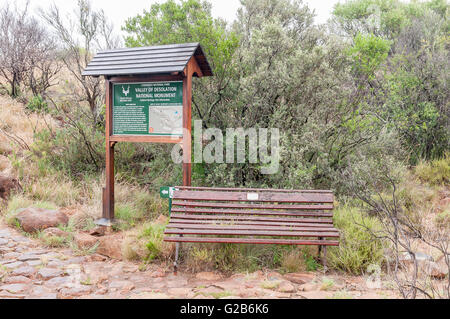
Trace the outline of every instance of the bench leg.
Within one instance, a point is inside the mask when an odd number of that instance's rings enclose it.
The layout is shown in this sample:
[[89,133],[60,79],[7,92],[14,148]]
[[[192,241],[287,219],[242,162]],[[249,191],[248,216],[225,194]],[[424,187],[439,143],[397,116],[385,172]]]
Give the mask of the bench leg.
[[[325,271],[327,271],[327,263],[326,259],[327,251],[327,246],[325,245],[320,245],[319,248],[319,258],[321,258],[321,261]],[[323,237],[320,237],[317,239],[322,240],[323,240]],[[322,257],[321,255],[322,252]]]
[[322,263],[325,271],[327,271],[327,258],[326,260],[327,254],[327,246],[323,246],[323,254]]
[[181,245],[180,241],[179,243],[178,241],[176,244],[175,256],[174,267],[174,271],[175,275],[177,273],[178,263],[179,252]]

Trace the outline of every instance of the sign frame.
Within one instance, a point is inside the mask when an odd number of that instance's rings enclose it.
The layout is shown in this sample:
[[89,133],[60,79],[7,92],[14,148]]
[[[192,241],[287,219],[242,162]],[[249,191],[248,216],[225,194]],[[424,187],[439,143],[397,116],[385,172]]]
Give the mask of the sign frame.
[[[106,122],[105,126],[106,146],[106,186],[103,190],[103,211],[100,225],[111,226],[114,219],[114,148],[117,142],[151,143],[158,143],[179,144],[183,151],[182,176],[183,174],[183,186],[191,186],[191,165],[192,143],[191,135],[192,129],[191,125],[192,105],[192,80],[193,76],[202,77],[203,73],[195,58],[193,56],[187,64],[183,72],[175,72],[169,75],[140,75],[118,76],[105,76],[106,96]],[[183,106],[182,111],[183,137],[167,136],[139,135],[113,135],[113,85],[118,84],[160,82],[173,82],[176,81],[182,81],[182,96]]]
[[[114,113],[116,108],[123,106],[115,103],[116,96],[116,91],[117,87],[127,85],[141,85],[143,86],[155,83],[171,83],[182,84],[176,86],[181,86],[181,102],[177,105],[168,105],[165,107],[180,107],[182,113],[183,105],[183,81],[159,81],[139,82],[135,82],[113,83],[112,86],[112,122],[112,132],[113,136],[162,136],[176,138],[182,137],[182,131],[180,132],[181,134],[154,133],[148,132],[149,131],[148,127],[151,120],[150,111],[152,104],[151,102],[144,102],[146,107],[148,104],[148,110],[146,114],[147,126],[147,133],[143,134],[139,133],[134,134],[130,133],[126,133],[120,134],[115,131],[115,117]],[[154,102],[152,107],[164,107],[164,105],[158,105]],[[181,125],[178,129],[182,130],[182,118],[181,121]],[[181,117],[184,115],[181,113]]]

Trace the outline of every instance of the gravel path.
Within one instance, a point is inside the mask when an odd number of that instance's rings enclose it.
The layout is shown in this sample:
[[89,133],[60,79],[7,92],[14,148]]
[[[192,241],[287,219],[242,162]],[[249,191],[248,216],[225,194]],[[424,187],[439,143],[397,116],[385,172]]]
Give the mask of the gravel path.
[[195,274],[179,273],[175,276],[170,270],[156,264],[148,265],[144,269],[135,263],[114,260],[97,254],[85,256],[77,256],[69,249],[44,248],[39,241],[30,239],[16,230],[0,223],[0,299],[11,298],[18,299],[31,298],[35,299],[106,298],[124,299],[181,298],[195,299],[206,298],[318,298],[385,298],[393,296],[389,290],[369,289],[362,277],[343,278],[329,275],[325,276],[320,273],[302,273],[282,275],[276,272],[266,272],[260,271],[250,274],[238,274],[225,278],[218,274],[209,272]]

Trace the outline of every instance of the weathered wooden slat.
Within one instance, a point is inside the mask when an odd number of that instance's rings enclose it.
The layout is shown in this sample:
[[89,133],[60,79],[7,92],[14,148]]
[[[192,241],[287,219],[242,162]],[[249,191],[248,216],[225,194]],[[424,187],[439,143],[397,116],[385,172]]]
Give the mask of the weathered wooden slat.
[[274,193],[266,192],[256,193],[258,194],[257,198],[252,196],[253,194],[249,192],[231,192],[209,191],[197,191],[182,190],[174,192],[174,199],[183,200],[206,200],[229,201],[261,202],[279,202],[284,203],[288,202],[295,203],[333,203],[333,195],[326,193],[322,194],[310,193]]
[[228,236],[255,236],[296,237],[322,237],[326,238],[331,237],[339,237],[339,232],[323,232],[305,231],[301,232],[295,231],[278,231],[256,230],[232,230],[206,229],[208,230],[200,229],[167,229],[165,232],[166,235],[176,234],[191,235],[205,235]]
[[331,240],[304,240],[282,239],[274,239],[270,238],[266,239],[252,238],[219,238],[197,237],[186,237],[175,236],[171,237],[165,237],[163,241],[172,242],[180,242],[203,243],[224,243],[247,244],[271,244],[294,245],[309,245],[332,246],[338,246],[340,242]]
[[199,224],[177,223],[171,223],[166,226],[166,229],[198,229],[225,230],[229,229],[236,230],[259,230],[282,231],[303,231],[326,232],[338,232],[335,228],[331,227],[308,227],[286,226],[271,226],[257,225],[225,224],[227,225],[219,224],[221,225],[213,224]]
[[90,71],[87,67],[83,73],[83,76],[105,75],[109,75],[109,76],[113,75],[136,74],[162,74],[174,72],[181,72],[185,69],[182,67],[160,67],[156,68],[135,68],[125,69],[103,70],[98,70]]
[[243,210],[221,209],[211,209],[189,208],[182,208],[176,207],[171,210],[172,212],[189,213],[207,213],[220,214],[243,215],[249,215],[247,216],[255,215],[278,216],[303,216],[308,217],[306,216],[317,217],[331,217],[334,215],[331,213],[318,212],[296,211],[272,211],[250,210]]
[[120,52],[141,51],[148,51],[164,49],[179,48],[190,48],[192,47],[197,48],[199,44],[200,43],[194,42],[192,43],[173,44],[165,45],[160,45],[148,47],[140,47],[122,48],[107,50],[99,51],[98,54],[103,54],[116,52]]
[[172,203],[173,206],[205,207],[224,208],[240,208],[263,209],[272,209],[305,210],[333,210],[333,205],[328,204],[306,205],[299,205],[291,204],[293,205],[285,204],[248,204],[240,203],[218,202],[209,202],[189,201],[185,201],[175,200]]
[[181,48],[176,48],[160,49],[156,50],[126,51],[119,52],[115,51],[109,51],[101,53],[99,53],[95,56],[102,57],[121,57],[133,55],[150,55],[158,53],[162,54],[181,53],[185,53],[190,52],[192,56],[193,55],[195,50],[191,47],[179,47]]
[[182,57],[160,58],[153,58],[143,57],[138,59],[128,60],[101,60],[97,59],[93,60],[89,63],[89,68],[96,66],[102,66],[121,65],[125,63],[128,64],[134,64],[157,63],[166,63],[170,65],[169,63],[177,62],[181,62],[186,63],[190,58],[190,56],[180,56]]
[[296,223],[332,223],[332,219],[326,218],[298,218],[276,217],[269,217],[247,216],[242,216],[236,215],[238,216],[222,215],[205,215],[183,214],[177,214],[172,214],[172,218],[184,219],[205,220],[234,220],[263,221],[285,222]]
[[224,191],[234,191],[257,192],[263,192],[288,193],[292,192],[307,193],[328,193],[332,194],[333,192],[330,190],[299,190],[293,189],[295,190],[285,189],[279,189],[257,188],[231,188],[209,187],[203,187],[183,186],[176,186],[175,189],[186,190],[201,190]]
[[145,68],[168,67],[177,66],[177,67],[181,66],[183,67],[186,65],[187,61],[177,61],[173,62],[158,62],[136,63],[129,63],[125,62],[121,64],[108,65],[108,64],[97,66],[99,65],[90,65],[90,67],[85,69],[89,71],[97,70],[101,70],[124,69]]
[[263,226],[292,226],[294,225],[300,227],[328,227],[333,228],[333,225],[330,223],[299,223],[283,222],[275,221],[277,222],[269,221],[262,221],[240,220],[207,220],[191,219],[187,219],[177,218],[171,217],[170,222],[174,224],[178,223],[185,224],[197,224],[202,225],[206,224],[217,225],[249,225],[254,226],[258,225]]
[[170,61],[180,59],[184,59],[187,61],[192,57],[191,52],[179,52],[181,53],[162,54],[140,55],[121,56],[115,57],[110,57],[104,56],[106,57],[98,56],[94,57],[91,61],[96,63],[100,62],[104,63],[109,62],[119,61],[123,63],[125,61],[136,61],[149,59],[154,60],[166,59]]

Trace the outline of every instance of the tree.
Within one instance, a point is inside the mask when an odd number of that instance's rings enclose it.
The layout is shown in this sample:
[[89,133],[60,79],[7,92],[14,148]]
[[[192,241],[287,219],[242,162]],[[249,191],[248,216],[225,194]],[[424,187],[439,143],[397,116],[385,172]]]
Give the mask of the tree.
[[54,57],[54,42],[45,29],[40,25],[36,19],[28,16],[28,2],[20,12],[17,8],[13,9],[7,4],[0,10],[0,72],[9,85],[9,89],[4,87],[12,97],[17,97],[21,92],[21,87],[28,84],[33,89],[33,93],[42,93],[51,85],[51,81],[54,75],[60,70],[53,61]]
[[41,10],[41,15],[45,20],[53,29],[56,36],[62,43],[61,49],[63,53],[61,58],[64,64],[77,81],[81,89],[81,97],[75,97],[79,101],[87,101],[93,118],[93,123],[96,125],[100,114],[100,106],[103,105],[103,90],[102,79],[93,77],[83,77],[81,74],[90,61],[97,50],[104,49],[110,49],[119,45],[119,39],[113,35],[113,26],[106,18],[102,10],[97,11],[93,10],[88,0],[78,0],[78,7],[76,13],[77,21],[61,16],[60,9],[53,4],[47,11]]
[[[411,152],[410,164],[415,164],[422,159],[440,158],[448,147],[450,120],[448,84],[448,68],[449,64],[448,49],[449,40],[447,35],[449,28],[448,17],[450,5],[444,0],[436,0],[424,2],[413,1],[409,3],[393,0],[352,0],[335,6],[333,31],[352,39],[354,43],[354,52],[350,52],[353,58],[353,70],[370,67],[367,63],[359,58],[357,52],[367,51],[371,46],[361,47],[365,42],[368,46],[370,38],[381,44],[387,40],[390,44],[387,56],[380,55],[382,70],[372,74],[368,80],[371,92],[378,97],[371,102],[376,107],[374,111],[378,118],[397,130],[403,146]],[[377,59],[371,60],[379,65]]]

